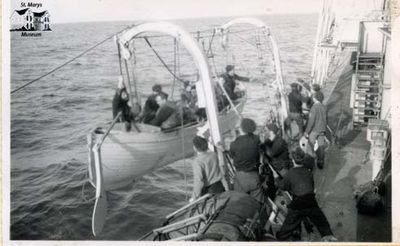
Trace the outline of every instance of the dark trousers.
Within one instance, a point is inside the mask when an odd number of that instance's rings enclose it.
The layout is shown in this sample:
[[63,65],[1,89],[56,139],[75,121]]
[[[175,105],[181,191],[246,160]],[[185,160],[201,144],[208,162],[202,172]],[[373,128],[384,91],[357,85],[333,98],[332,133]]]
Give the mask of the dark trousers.
[[[282,241],[286,241],[291,240],[294,231],[300,227],[302,221],[308,218],[315,226],[321,235],[323,237],[329,235],[333,235],[329,224],[326,217],[321,210],[318,205],[316,201],[314,196],[308,196],[308,194],[306,198],[308,201],[304,203],[301,198],[297,201],[293,200],[295,202],[294,206],[290,206],[288,213],[282,226],[280,230],[277,234],[277,239]],[[304,206],[305,203],[309,204],[309,206]],[[296,205],[299,204],[300,206]]]
[[321,147],[321,146],[317,149],[316,153],[317,165],[320,168],[322,168],[324,165],[325,152],[324,147]]
[[257,200],[257,201],[261,202],[263,201],[263,197],[259,175],[257,171],[247,172],[241,171],[237,171],[236,174],[234,184],[234,190],[237,191],[243,192],[248,194]]
[[202,196],[208,193],[212,194],[216,194],[221,193],[225,191],[225,189],[221,181],[218,181],[206,187],[203,187],[202,191],[201,192],[201,196]]

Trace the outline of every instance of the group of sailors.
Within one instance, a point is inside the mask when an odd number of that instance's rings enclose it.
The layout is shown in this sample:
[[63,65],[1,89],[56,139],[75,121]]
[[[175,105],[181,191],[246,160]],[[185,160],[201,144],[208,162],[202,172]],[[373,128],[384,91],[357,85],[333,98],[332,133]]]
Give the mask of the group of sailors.
[[[255,135],[257,126],[253,120],[248,118],[242,119],[238,135],[228,148],[227,152],[231,158],[236,171],[234,180],[233,189],[237,191],[247,193],[261,203],[266,202],[265,196],[274,201],[276,195],[286,190],[293,199],[288,206],[288,211],[280,231],[276,234],[276,238],[281,241],[294,240],[300,240],[299,229],[303,222],[308,232],[311,223],[316,227],[324,241],[336,241],[326,217],[320,208],[316,200],[314,190],[313,169],[316,164],[318,168],[323,169],[325,147],[326,109],[322,103],[323,95],[318,86],[313,86],[309,96],[300,93],[299,83],[292,83],[292,91],[289,96],[290,114],[285,123],[284,132],[275,123],[267,123],[261,135]],[[197,135],[193,140],[194,149],[197,154],[193,162],[193,170],[194,180],[192,201],[208,192],[216,194],[225,191],[224,184],[223,171],[218,165],[216,152],[209,151],[207,140]],[[304,101],[310,108],[307,122],[305,125],[301,110]],[[304,144],[313,147],[309,148],[302,145],[302,139]],[[290,125],[297,125],[295,128]]]
[[[196,88],[202,86],[200,81],[193,84],[185,80],[183,88],[180,92],[180,99],[177,103],[168,99],[168,94],[163,91],[161,85],[155,84],[152,88],[152,93],[147,99],[142,109],[137,97],[133,97],[132,103],[126,88],[121,80],[112,102],[113,114],[113,119],[115,119],[121,111],[121,115],[118,120],[125,122],[126,130],[130,131],[132,122],[140,122],[158,127],[164,130],[171,129],[178,126],[182,126],[191,123],[204,121],[207,118],[204,99],[198,97],[199,90]],[[221,111],[233,103],[242,95],[236,91],[236,80],[249,81],[249,78],[239,76],[235,74],[233,65],[227,65],[225,73],[220,76],[223,81],[222,87],[217,81],[213,81],[215,88],[218,110]]]

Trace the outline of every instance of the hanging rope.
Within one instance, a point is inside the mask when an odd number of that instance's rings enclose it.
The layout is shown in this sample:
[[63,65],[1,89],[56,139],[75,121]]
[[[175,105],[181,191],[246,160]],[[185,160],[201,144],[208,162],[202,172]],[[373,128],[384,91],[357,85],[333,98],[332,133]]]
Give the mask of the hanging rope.
[[186,166],[185,145],[185,138],[184,129],[185,131],[184,124],[184,120],[183,115],[184,117],[183,104],[183,100],[181,100],[180,107],[180,114],[181,126],[181,130],[182,156],[184,168],[185,189],[185,201],[187,202],[189,201],[188,190],[187,170]]
[[86,54],[92,50],[96,48],[115,36],[128,28],[132,27],[130,26],[128,26],[120,31],[108,37],[89,48],[79,54],[73,58],[56,67],[43,75],[37,78],[32,80],[21,86],[11,91],[11,94],[13,94],[24,88],[33,83],[40,80],[45,77],[46,77],[51,74],[67,65]]
[[169,67],[166,63],[158,53],[153,47],[149,41],[147,37],[144,37],[144,38],[146,42],[163,65],[172,76],[179,81],[183,83],[183,82],[187,81],[183,79],[178,77]]
[[[132,79],[134,90],[134,92],[135,96],[139,103],[140,103],[139,100],[137,85],[137,79],[135,71],[136,63],[136,54],[135,52],[131,52],[133,53],[133,58],[131,63],[132,69]],[[132,44],[133,50],[135,50],[133,41]]]
[[[177,41],[175,37],[174,39],[174,74],[178,73],[177,72],[176,70],[177,68]],[[176,77],[174,76],[173,80],[173,84],[171,94],[171,98],[173,98],[175,85],[176,83]]]

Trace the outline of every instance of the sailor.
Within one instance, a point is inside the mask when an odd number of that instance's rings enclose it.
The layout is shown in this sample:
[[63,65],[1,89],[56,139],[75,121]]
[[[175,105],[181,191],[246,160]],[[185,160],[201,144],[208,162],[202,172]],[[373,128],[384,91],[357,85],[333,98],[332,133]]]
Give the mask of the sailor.
[[226,67],[226,71],[225,73],[221,75],[224,80],[224,82],[223,86],[226,92],[232,101],[237,99],[237,95],[235,94],[236,80],[248,82],[250,81],[250,79],[246,77],[242,77],[236,74],[235,75],[234,66],[232,65],[227,65]]
[[261,202],[262,200],[262,195],[261,184],[259,175],[258,171],[260,164],[259,159],[259,155],[260,141],[258,136],[254,135],[256,128],[256,124],[252,119],[244,118],[241,122],[240,135],[231,143],[229,153],[233,159],[233,163],[236,169],[236,174],[234,184],[234,190],[241,191],[249,194],[257,200]]
[[207,140],[196,135],[193,139],[193,149],[195,150],[196,156],[193,160],[193,177],[194,181],[192,198],[190,199],[190,203],[191,202],[205,194],[209,193],[214,194],[223,193],[225,189],[222,183],[223,175],[217,160],[217,156],[214,152],[208,151],[208,144]]
[[178,102],[176,107],[179,113],[179,115],[178,117],[181,122],[182,120],[183,125],[191,122],[195,122],[196,121],[194,109],[190,107],[190,99],[186,93],[182,93],[181,96],[181,100]]
[[119,78],[118,85],[118,86],[116,90],[112,101],[113,119],[115,119],[115,118],[120,111],[125,112],[119,120],[120,121],[125,121],[125,118],[121,118],[127,115],[125,114],[130,111],[126,110],[128,109],[128,105],[127,103],[129,99],[125,86],[124,86],[122,78]]
[[168,100],[168,94],[163,91],[162,90],[162,86],[159,84],[154,84],[152,88],[152,92],[153,94],[148,97],[151,98],[155,100],[155,97],[158,95],[163,94]]
[[322,98],[322,103],[324,99],[324,96],[321,90],[321,89],[320,85],[316,84],[312,84],[311,88],[310,89],[311,95],[308,99],[306,103],[307,107],[308,108],[310,109],[312,107],[313,103],[312,95],[313,95],[317,92],[321,92],[323,97]]
[[263,150],[264,155],[269,161],[276,172],[278,172],[281,177],[285,175],[291,166],[291,162],[289,157],[288,146],[284,139],[283,139],[279,133],[279,128],[275,124],[271,123],[266,125],[268,132],[267,138],[261,146],[262,152]]
[[290,133],[292,138],[298,139],[303,133],[304,129],[304,125],[302,115],[302,104],[308,99],[301,95],[299,88],[299,85],[296,83],[292,83],[291,86],[291,91],[288,96],[289,104],[289,113],[288,117],[290,121],[291,124],[293,121],[297,123],[297,130],[293,127],[289,128],[291,129]]
[[115,119],[120,111],[122,113],[120,117],[117,121],[120,122],[125,122],[125,127],[126,131],[130,131],[131,129],[131,122],[133,121],[134,117],[129,104],[129,96],[125,87],[123,84],[122,80],[120,80],[118,86],[118,87],[112,101],[113,119]]
[[156,96],[156,101],[159,107],[156,113],[155,118],[149,123],[152,125],[161,127],[162,129],[166,129],[174,127],[178,125],[178,121],[176,111],[176,104],[175,106],[173,102],[167,101],[165,94],[160,94]]
[[150,124],[150,123],[155,117],[159,106],[156,101],[157,100],[151,100],[147,99],[145,103],[144,108],[140,116],[140,118],[144,124]]
[[311,145],[314,149],[316,156],[317,165],[319,169],[322,169],[324,165],[325,138],[326,127],[327,123],[327,119],[326,108],[322,103],[323,99],[323,95],[321,91],[317,91],[313,96],[313,105],[311,108],[307,125],[305,132],[305,136],[309,141]]
[[293,232],[299,228],[301,222],[307,218],[314,224],[321,235],[323,241],[327,240],[331,241],[335,240],[332,233],[331,229],[326,217],[320,208],[315,198],[313,174],[306,168],[302,164],[306,155],[300,148],[296,148],[296,150],[291,153],[294,167],[288,171],[288,172],[284,177],[281,185],[281,189],[289,192],[293,199],[288,206],[288,213],[279,232],[277,234],[277,239],[283,241],[292,240]]
[[162,91],[162,86],[158,84],[154,84],[152,88],[152,93],[147,99],[144,105],[143,111],[141,113],[139,118],[141,119],[143,123],[147,124],[151,124],[151,122],[155,117],[155,115],[159,107],[156,101],[156,99],[157,95],[161,95],[162,94],[167,98],[168,98],[168,94]]

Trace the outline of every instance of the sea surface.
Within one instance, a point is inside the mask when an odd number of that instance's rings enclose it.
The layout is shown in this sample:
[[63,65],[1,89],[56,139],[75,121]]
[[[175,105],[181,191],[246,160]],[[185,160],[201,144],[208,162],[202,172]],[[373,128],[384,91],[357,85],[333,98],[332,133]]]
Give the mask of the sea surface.
[[[10,214],[11,218],[10,233],[12,240],[135,240],[161,223],[165,215],[185,204],[190,196],[192,177],[190,160],[179,161],[141,177],[128,186],[117,191],[108,192],[109,208],[106,224],[101,235],[94,237],[91,231],[91,220],[95,191],[88,181],[86,134],[95,127],[111,120],[111,103],[119,74],[118,55],[115,43],[112,38],[85,55],[11,96],[11,195]],[[93,23],[53,24],[51,32],[43,32],[41,37],[23,37],[17,32],[11,32],[11,90],[44,74],[119,31],[136,22],[98,22]],[[317,15],[271,15],[258,17],[267,23],[279,47],[285,84],[289,84],[298,77],[307,78],[310,72],[317,24]],[[142,97],[150,93],[152,84],[160,83],[171,96],[173,79],[160,62],[142,40],[137,42],[136,76]],[[267,115],[272,98],[268,90],[271,86],[256,82],[247,84],[248,100],[242,115],[255,119],[258,124],[262,125]],[[215,72],[222,72],[226,62],[235,62],[238,74],[247,76],[258,70],[260,58],[248,51],[252,48],[238,42],[232,48],[231,60],[224,60],[215,53]],[[175,71],[179,75],[190,79],[194,77],[193,65],[187,58],[182,47],[175,49],[174,40],[150,38],[150,42],[158,49],[168,65],[172,67],[174,55],[182,56]],[[232,18],[172,20],[192,33],[222,24]],[[245,37],[246,33],[238,33],[237,38],[251,40],[256,36]],[[209,49],[208,42],[200,42],[205,50]],[[173,95],[179,95],[176,88]]]

